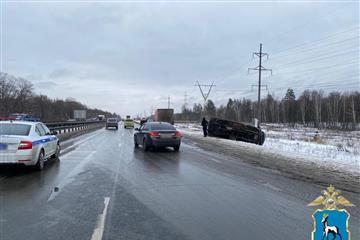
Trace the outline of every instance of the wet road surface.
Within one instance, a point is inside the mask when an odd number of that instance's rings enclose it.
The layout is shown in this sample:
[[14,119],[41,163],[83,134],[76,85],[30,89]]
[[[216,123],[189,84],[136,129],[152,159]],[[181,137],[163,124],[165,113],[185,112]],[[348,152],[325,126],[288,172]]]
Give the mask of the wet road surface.
[[[145,153],[141,148],[133,149],[133,130],[121,128],[117,131],[103,129],[84,135],[64,144],[60,160],[48,162],[43,172],[37,172],[24,168],[0,168],[0,240],[31,239],[89,239],[93,240],[106,239],[230,239],[309,239],[312,228],[311,214],[315,209],[306,207],[309,202],[316,198],[324,187],[316,184],[311,184],[287,177],[278,172],[250,165],[230,156],[223,156],[201,150],[185,138],[179,153],[168,149]],[[359,239],[359,212],[357,208],[351,209],[350,228],[352,232],[352,239]],[[343,192],[345,196],[359,207],[359,196],[353,193]]]

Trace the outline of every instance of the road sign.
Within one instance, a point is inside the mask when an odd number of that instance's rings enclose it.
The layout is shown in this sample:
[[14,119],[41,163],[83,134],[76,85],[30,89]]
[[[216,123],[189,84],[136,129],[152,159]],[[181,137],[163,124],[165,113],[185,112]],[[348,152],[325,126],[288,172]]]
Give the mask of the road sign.
[[82,120],[86,119],[86,110],[74,110],[74,119],[81,120]]

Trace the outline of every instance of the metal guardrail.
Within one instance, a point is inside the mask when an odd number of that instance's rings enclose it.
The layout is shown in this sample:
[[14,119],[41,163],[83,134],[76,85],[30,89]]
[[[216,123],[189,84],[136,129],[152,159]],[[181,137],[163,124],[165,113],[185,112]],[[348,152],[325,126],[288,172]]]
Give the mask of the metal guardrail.
[[105,122],[103,121],[94,121],[90,122],[61,122],[45,123],[45,124],[50,130],[51,131],[55,131],[59,134],[62,134],[68,132],[84,130],[90,127],[90,126],[94,126],[96,124],[105,124]]

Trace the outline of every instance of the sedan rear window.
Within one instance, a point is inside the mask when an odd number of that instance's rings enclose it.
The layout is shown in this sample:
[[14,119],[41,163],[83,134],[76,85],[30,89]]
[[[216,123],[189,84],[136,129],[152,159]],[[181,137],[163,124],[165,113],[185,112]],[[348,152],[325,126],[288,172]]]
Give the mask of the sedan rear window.
[[4,124],[0,124],[0,135],[15,135],[28,136],[30,131],[31,126],[30,125],[22,124],[2,123]]
[[174,130],[174,131],[176,130],[175,127],[174,127],[170,124],[163,123],[159,124],[160,123],[156,124],[151,124],[150,126],[151,130]]
[[112,119],[110,118],[106,121],[109,122],[117,122],[117,120],[116,119]]

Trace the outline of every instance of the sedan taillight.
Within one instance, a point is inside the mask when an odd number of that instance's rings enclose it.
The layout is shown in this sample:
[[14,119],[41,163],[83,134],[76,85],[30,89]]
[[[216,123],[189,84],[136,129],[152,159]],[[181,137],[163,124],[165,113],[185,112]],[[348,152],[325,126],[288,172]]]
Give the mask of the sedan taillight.
[[32,149],[32,142],[30,141],[22,140],[19,145],[18,148],[18,150],[25,150]]
[[174,138],[181,138],[182,136],[180,132],[178,131],[176,131],[174,135]]
[[148,133],[150,137],[155,138],[160,137],[160,134],[159,133],[155,131],[152,131]]

